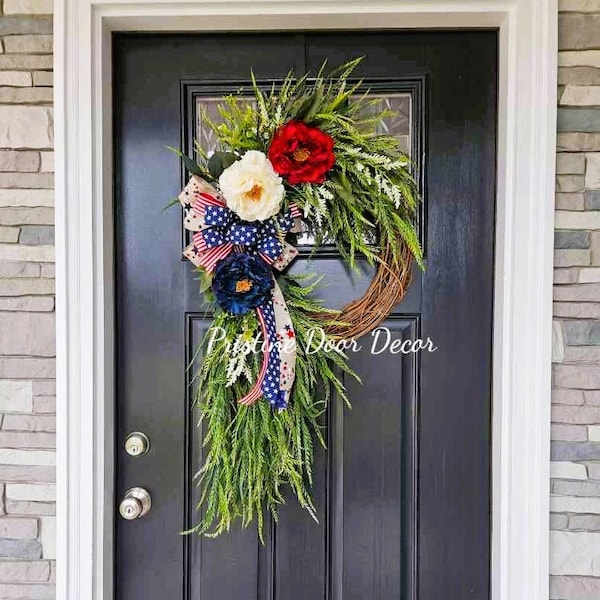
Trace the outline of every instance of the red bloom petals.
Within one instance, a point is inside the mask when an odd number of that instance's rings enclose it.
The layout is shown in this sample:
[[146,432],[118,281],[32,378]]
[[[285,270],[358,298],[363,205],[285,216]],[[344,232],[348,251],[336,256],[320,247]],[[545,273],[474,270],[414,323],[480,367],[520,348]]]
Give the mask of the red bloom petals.
[[309,126],[300,121],[290,121],[277,130],[272,141],[268,152],[268,156],[276,172],[287,180],[290,185],[295,185],[303,183],[322,183],[328,171],[332,169],[335,163],[334,142],[330,136],[318,128]]

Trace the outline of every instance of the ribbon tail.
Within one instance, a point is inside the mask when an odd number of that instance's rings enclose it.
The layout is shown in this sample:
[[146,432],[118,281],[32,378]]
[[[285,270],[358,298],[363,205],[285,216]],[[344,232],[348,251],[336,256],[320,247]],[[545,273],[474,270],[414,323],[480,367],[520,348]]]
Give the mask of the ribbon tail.
[[200,254],[197,250],[193,243],[187,246],[182,254],[186,258],[197,268],[201,266]]
[[233,249],[233,244],[228,243],[211,248],[201,253],[198,260],[199,265],[203,267],[207,273],[211,273],[214,269],[218,261],[225,258]]
[[262,395],[272,407],[280,410],[287,408],[291,390],[295,377],[296,347],[295,334],[289,313],[281,290],[275,281],[272,298],[260,307],[256,309],[261,327],[264,342],[263,347],[263,360],[260,373],[252,388],[239,402],[246,405],[251,405]]
[[295,333],[289,311],[282,292],[277,283],[275,283],[273,294],[273,304],[275,319],[275,325],[279,340],[280,378],[279,384],[280,390],[284,393],[285,405],[287,404],[295,378],[297,347]]
[[268,360],[266,372],[261,387],[263,395],[272,408],[283,409],[287,407],[287,395],[286,390],[281,389],[280,378],[281,380],[281,359],[280,352],[281,344],[277,334],[274,304],[272,299],[264,304],[260,309],[265,322],[268,338]]
[[288,243],[284,242],[283,248],[281,253],[277,259],[272,263],[272,267],[277,270],[282,271],[295,259],[299,252],[295,247]]
[[[269,356],[268,343],[263,343],[263,359],[260,371],[256,381],[250,391],[245,396],[238,400],[238,403],[245,405],[252,405],[262,396],[262,386],[268,366]],[[256,309],[261,327],[263,340],[268,340],[268,332],[264,316],[261,311],[260,307]]]
[[184,207],[192,206],[196,195],[197,194],[202,191],[205,184],[208,185],[203,179],[195,175],[192,175],[189,180],[185,187],[181,192],[178,197],[181,204]]

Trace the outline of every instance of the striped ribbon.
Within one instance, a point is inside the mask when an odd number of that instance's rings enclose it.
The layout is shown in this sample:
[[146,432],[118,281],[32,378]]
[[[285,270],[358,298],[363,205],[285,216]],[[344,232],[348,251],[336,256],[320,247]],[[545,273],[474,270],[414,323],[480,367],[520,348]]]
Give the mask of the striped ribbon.
[[[256,309],[261,328],[263,339],[263,358],[261,368],[257,379],[252,388],[238,403],[250,405],[263,396],[274,409],[283,409],[287,407],[289,395],[295,376],[295,335],[289,313],[285,304],[281,290],[275,281],[272,297],[260,307]],[[293,346],[291,352],[288,346]]]
[[257,253],[268,265],[273,265],[281,255],[284,249],[282,234],[294,228],[294,220],[301,214],[297,205],[292,204],[287,212],[263,222],[248,223],[240,220],[225,204],[219,197],[203,192],[196,194],[192,207],[200,218],[202,226],[192,237],[196,253],[197,264],[203,267],[209,273],[213,271],[218,261],[224,258],[233,250],[235,245],[248,248],[251,253]]
[[[194,175],[179,197],[186,214],[186,228],[194,232],[192,236],[193,243],[183,253],[194,265],[203,267],[209,273],[213,271],[218,261],[224,258],[232,252],[248,252],[256,254],[269,265],[281,270],[297,255],[297,249],[283,241],[283,233],[295,229],[295,220],[301,218],[301,212],[296,204],[291,204],[287,212],[260,223],[250,223],[242,221],[229,209],[217,190],[204,180]],[[295,376],[296,353],[294,328],[283,295],[275,280],[272,297],[256,310],[264,342],[262,362],[257,379],[252,388],[239,402],[245,405],[251,405],[261,397],[265,398],[273,408],[282,409],[286,407]]]

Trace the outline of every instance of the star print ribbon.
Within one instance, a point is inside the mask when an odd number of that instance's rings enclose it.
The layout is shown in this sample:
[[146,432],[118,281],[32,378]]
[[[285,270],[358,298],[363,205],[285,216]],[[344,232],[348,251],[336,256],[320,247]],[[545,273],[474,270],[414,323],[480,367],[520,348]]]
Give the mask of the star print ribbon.
[[[225,202],[216,190],[203,180],[201,184],[197,182],[193,194],[182,192],[183,198],[191,204],[192,215],[186,215],[187,220],[194,223],[193,246],[186,249],[195,264],[204,268],[210,273],[214,270],[216,263],[238,247],[243,248],[250,253],[258,254],[267,264],[274,265],[286,249],[291,260],[297,253],[296,249],[283,241],[283,236],[295,226],[295,220],[301,216],[298,207],[294,204],[284,213],[262,222],[245,222],[226,206]],[[285,266],[276,265],[276,269]]]
[[[193,242],[185,249],[184,254],[195,266],[202,267],[209,273],[213,271],[217,262],[233,251],[243,251],[256,254],[269,265],[282,271],[298,254],[297,249],[284,241],[283,237],[287,231],[298,231],[298,223],[301,212],[293,203],[286,212],[263,222],[244,222],[227,207],[225,201],[217,190],[200,177],[193,175],[186,187],[180,194],[179,199],[184,209],[184,226],[193,233]],[[258,377],[252,388],[239,402],[250,406],[263,395],[273,408],[285,409],[295,377],[296,343],[293,325],[281,290],[275,281],[271,299],[256,309],[264,341],[262,366]]]
[[281,289],[275,281],[272,295],[272,299],[256,309],[260,324],[264,341],[262,366],[257,380],[248,394],[239,400],[240,404],[251,405],[263,395],[274,409],[286,409],[290,393],[295,377],[296,343],[295,334],[288,310]]
[[267,264],[272,265],[282,254],[284,247],[281,237],[294,226],[294,213],[298,210],[294,206],[288,210],[286,214],[280,215],[263,222],[244,222],[234,213],[225,206],[220,206],[209,204],[204,207],[203,217],[205,226],[193,235],[194,245],[200,254],[200,263],[209,273],[213,270],[216,262],[231,252],[235,246],[241,246],[260,256]]

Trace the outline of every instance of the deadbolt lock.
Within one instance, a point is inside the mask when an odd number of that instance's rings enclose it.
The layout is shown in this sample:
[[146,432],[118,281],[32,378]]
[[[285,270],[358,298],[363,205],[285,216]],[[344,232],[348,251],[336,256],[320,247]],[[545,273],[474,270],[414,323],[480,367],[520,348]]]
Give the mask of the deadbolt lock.
[[128,455],[135,457],[139,457],[147,453],[150,446],[149,438],[142,432],[137,431],[129,434],[125,441],[125,449]]
[[150,511],[151,505],[151,497],[147,490],[139,487],[135,487],[128,490],[125,495],[119,506],[119,511],[122,517],[127,520],[134,520],[142,517]]

